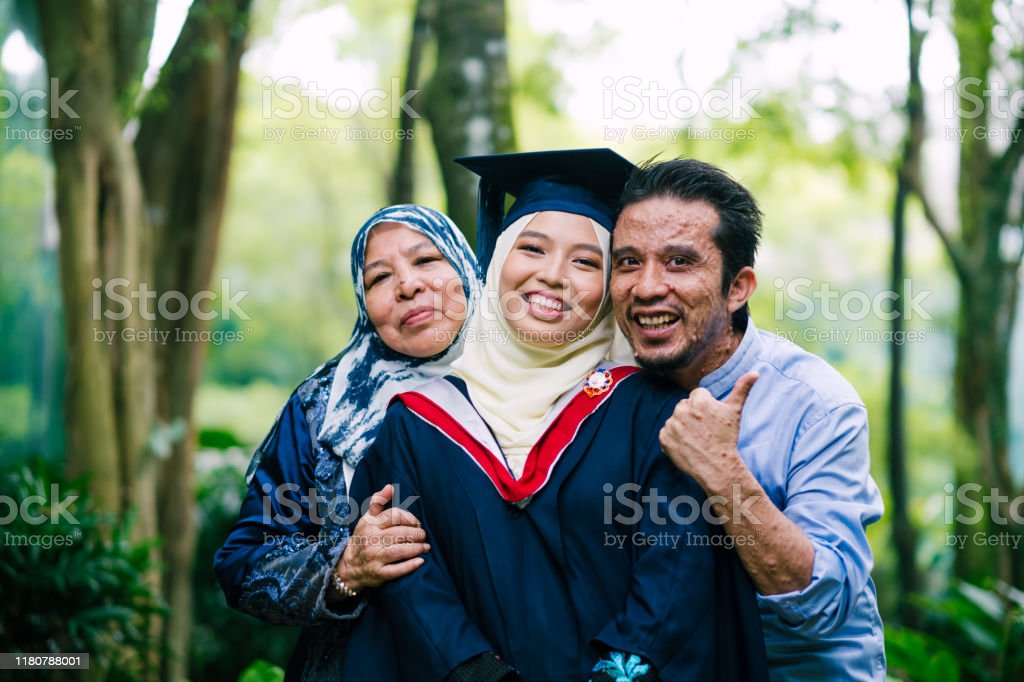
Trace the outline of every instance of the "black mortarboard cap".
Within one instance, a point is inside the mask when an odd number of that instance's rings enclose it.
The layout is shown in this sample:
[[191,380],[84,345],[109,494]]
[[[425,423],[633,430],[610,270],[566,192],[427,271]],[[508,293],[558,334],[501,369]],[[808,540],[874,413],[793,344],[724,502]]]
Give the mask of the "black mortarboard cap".
[[[559,211],[587,216],[611,231],[617,215],[620,195],[635,165],[608,148],[594,148],[476,156],[455,158],[456,162],[480,176],[477,227],[477,256],[482,273],[486,273],[499,233],[522,216],[542,211]],[[506,193],[516,199],[506,215],[504,210]]]

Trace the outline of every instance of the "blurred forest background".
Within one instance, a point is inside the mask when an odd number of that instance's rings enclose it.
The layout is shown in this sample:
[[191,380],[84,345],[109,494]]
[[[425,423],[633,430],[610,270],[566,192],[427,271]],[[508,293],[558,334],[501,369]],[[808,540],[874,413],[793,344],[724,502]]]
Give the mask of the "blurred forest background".
[[[0,507],[0,652],[91,652],[89,679],[278,680],[296,634],[227,610],[210,568],[213,555],[238,511],[246,463],[294,386],[344,345],[355,318],[347,255],[352,234],[375,209],[408,200],[445,209],[472,238],[476,180],[449,161],[462,154],[607,146],[636,161],[685,155],[719,164],[755,192],[767,217],[752,312],[757,323],[824,357],[853,382],[870,409],[874,476],[885,494],[887,515],[869,531],[892,678],[910,680],[1024,680],[1024,351],[1020,294],[1024,226],[1024,3],[1019,0],[916,0],[620,3],[567,0],[160,0],[71,2],[0,0],[0,460],[3,500],[42,500],[54,524]],[[70,494],[74,522],[54,511]],[[181,309],[200,292],[213,292],[198,308]],[[164,306],[141,305],[148,289]]]

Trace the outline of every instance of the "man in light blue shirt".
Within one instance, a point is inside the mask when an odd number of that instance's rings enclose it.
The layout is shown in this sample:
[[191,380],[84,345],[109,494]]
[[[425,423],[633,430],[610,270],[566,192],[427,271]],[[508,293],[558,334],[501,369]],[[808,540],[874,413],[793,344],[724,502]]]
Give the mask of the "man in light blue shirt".
[[756,329],[746,305],[757,284],[752,266],[761,233],[761,214],[751,194],[719,168],[693,160],[672,160],[643,166],[628,183],[614,233],[611,293],[619,326],[629,340],[639,365],[663,373],[690,392],[660,433],[663,449],[676,465],[698,481],[714,503],[758,592],[772,680],[885,680],[885,661],[882,625],[870,572],[874,562],[864,529],[881,517],[883,508],[878,488],[871,478],[866,408],[851,385],[823,360],[772,334]]

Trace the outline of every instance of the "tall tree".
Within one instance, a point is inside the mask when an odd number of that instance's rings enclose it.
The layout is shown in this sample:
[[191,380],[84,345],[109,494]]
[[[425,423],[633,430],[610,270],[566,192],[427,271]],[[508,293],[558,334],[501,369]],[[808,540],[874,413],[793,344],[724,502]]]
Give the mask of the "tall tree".
[[[1024,493],[1016,488],[1010,469],[1008,382],[1011,335],[1018,301],[1024,237],[1021,161],[1024,154],[1024,118],[1010,106],[1009,94],[1019,91],[1024,83],[1006,83],[1007,74],[1019,73],[1023,61],[1020,5],[999,0],[953,0],[951,28],[959,50],[959,76],[951,97],[956,105],[954,129],[961,138],[957,185],[959,202],[956,228],[946,225],[928,200],[920,164],[906,168],[906,180],[921,202],[926,220],[941,240],[959,284],[960,296],[956,335],[955,385],[957,417],[976,446],[981,459],[963,458],[957,463],[957,483],[981,484],[972,498],[998,494],[1005,498],[993,507],[1002,519],[1008,519],[1009,500]],[[1024,554],[1004,544],[994,548],[998,577],[1019,587],[1024,586]],[[975,546],[956,554],[957,575],[973,579],[990,572],[991,558],[985,548]],[[984,518],[962,531],[969,533],[987,530],[1021,534],[1018,524],[998,524],[986,500]],[[1017,42],[1010,50],[995,40],[997,7],[1004,19],[1003,32]]]
[[[157,291],[181,291],[189,300],[210,286],[227,191],[228,167],[232,145],[240,66],[248,28],[250,0],[217,0],[209,2],[195,2],[149,100],[139,115],[139,131],[135,144],[145,195],[146,208],[158,256],[153,263]],[[164,680],[177,680],[187,678],[187,654],[192,621],[192,572],[197,534],[194,500],[194,451],[197,440],[192,425],[192,408],[206,345],[197,341],[208,328],[207,315],[188,314],[179,321],[159,317],[157,325],[172,341],[156,347],[156,405],[159,425],[180,437],[171,438],[158,471],[157,509],[164,564],[162,590],[169,607],[164,640],[173,655],[164,658]]]
[[[189,583],[195,540],[191,415],[192,398],[202,358],[203,345],[172,334],[166,346],[151,342],[154,332],[177,328],[171,319],[155,320],[155,307],[143,292],[179,292],[188,299],[209,285],[225,194],[240,60],[248,27],[249,0],[196,0],[156,87],[136,106],[154,25],[156,1],[117,3],[94,0],[73,3],[39,0],[39,32],[51,82],[68,95],[49,121],[55,139],[51,146],[56,172],[56,205],[60,231],[60,266],[68,355],[66,410],[68,472],[90,474],[92,496],[103,510],[119,513],[138,512],[137,533],[144,537],[164,536],[162,590],[171,607],[163,636],[169,652],[162,669],[165,680],[184,678],[191,604]],[[191,314],[181,318],[181,332],[203,330],[204,321]],[[116,294],[140,293],[125,310],[117,300],[106,300],[112,283]]]
[[[437,0],[417,0],[412,25],[409,50],[406,67],[405,84],[406,91],[414,91],[419,89],[423,53],[432,32],[432,26],[436,20]],[[397,141],[398,154],[389,189],[389,199],[391,204],[412,203],[414,195],[414,161],[413,157],[414,139],[404,134]],[[410,131],[414,129],[415,121],[411,111],[404,108],[400,111],[399,131]]]
[[904,106],[907,128],[896,174],[896,188],[893,210],[893,244],[891,274],[891,289],[898,294],[896,314],[891,321],[893,337],[890,347],[890,393],[888,423],[888,452],[891,506],[890,510],[894,545],[896,551],[899,592],[898,606],[903,625],[915,625],[917,620],[909,596],[919,591],[920,582],[915,560],[917,544],[917,532],[909,513],[909,489],[907,473],[903,389],[903,358],[904,306],[906,202],[911,190],[907,169],[914,173],[919,166],[924,135],[924,100],[920,72],[921,50],[926,33],[914,24],[914,0],[906,0],[909,48],[907,97]]
[[[153,27],[156,2],[130,3],[118,12],[105,2],[62,3],[46,0],[39,3],[39,29],[51,84],[50,97],[59,103],[48,121],[55,137],[51,149],[56,171],[56,209],[61,230],[60,265],[68,354],[66,392],[67,467],[72,474],[90,473],[93,498],[105,510],[120,512],[136,507],[140,513],[143,533],[155,533],[154,472],[144,454],[155,411],[153,346],[125,340],[133,333],[146,334],[152,326],[137,304],[125,311],[94,305],[94,294],[105,290],[105,283],[126,280],[129,288],[152,282],[152,248],[135,151],[123,134],[142,75]],[[58,106],[63,95],[68,106]]]
[[436,0],[437,67],[425,93],[425,115],[429,121],[448,200],[448,214],[471,240],[475,239],[477,177],[451,161],[457,156],[512,152],[516,148],[511,108],[511,92],[507,53],[505,0]]

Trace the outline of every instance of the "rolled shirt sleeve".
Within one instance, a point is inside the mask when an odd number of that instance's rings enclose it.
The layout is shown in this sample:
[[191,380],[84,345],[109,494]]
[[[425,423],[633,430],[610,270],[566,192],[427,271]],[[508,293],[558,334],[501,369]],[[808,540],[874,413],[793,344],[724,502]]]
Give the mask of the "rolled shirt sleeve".
[[791,457],[784,514],[807,534],[815,550],[811,583],[802,590],[774,595],[758,595],[759,604],[778,615],[783,622],[795,631],[808,636],[827,636],[842,626],[854,603],[863,592],[870,578],[873,561],[865,527],[878,520],[884,510],[880,493],[871,476],[867,416],[862,404],[842,404],[830,410],[799,433]]

